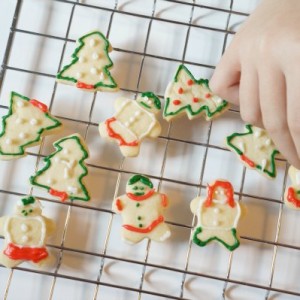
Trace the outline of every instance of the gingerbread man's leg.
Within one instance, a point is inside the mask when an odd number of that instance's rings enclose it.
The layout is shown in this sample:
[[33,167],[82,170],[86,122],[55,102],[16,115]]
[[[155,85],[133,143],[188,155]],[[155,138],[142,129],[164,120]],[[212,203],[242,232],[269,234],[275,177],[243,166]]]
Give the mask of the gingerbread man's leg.
[[4,251],[2,249],[0,252],[0,264],[4,265],[5,267],[12,268],[22,263],[22,260],[15,260],[11,259],[6,255],[2,252]]
[[155,241],[161,242],[165,240],[170,237],[171,233],[169,228],[166,224],[162,223],[152,230],[153,231],[149,234],[148,235],[149,238]]
[[138,155],[140,150],[140,143],[139,143],[135,146],[122,146],[121,144],[120,149],[120,150],[123,155],[123,156],[128,157],[134,157]]
[[124,241],[128,243],[133,244],[137,243],[144,239],[146,237],[145,234],[133,232],[126,229],[122,228],[122,237]]

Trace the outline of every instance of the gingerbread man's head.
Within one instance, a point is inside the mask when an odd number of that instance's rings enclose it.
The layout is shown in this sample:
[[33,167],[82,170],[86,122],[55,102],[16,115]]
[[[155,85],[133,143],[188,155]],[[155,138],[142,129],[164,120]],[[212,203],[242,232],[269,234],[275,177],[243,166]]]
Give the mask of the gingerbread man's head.
[[147,194],[153,189],[153,185],[149,178],[141,175],[135,175],[129,179],[127,183],[126,189],[126,193],[132,194],[136,196],[142,196]]

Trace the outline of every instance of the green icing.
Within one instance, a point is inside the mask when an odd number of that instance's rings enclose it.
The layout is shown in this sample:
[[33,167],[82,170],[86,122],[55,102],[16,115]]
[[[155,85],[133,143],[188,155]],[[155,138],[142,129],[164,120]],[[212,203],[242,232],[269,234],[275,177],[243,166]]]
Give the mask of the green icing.
[[[238,148],[233,144],[233,140],[237,137],[242,137],[253,133],[252,125],[251,124],[247,124],[246,123],[245,128],[247,131],[243,133],[234,133],[226,138],[226,143],[230,149],[234,150],[239,156],[243,155],[244,153]],[[272,152],[270,160],[271,170],[263,169],[265,170],[263,170],[261,165],[257,164],[256,164],[255,168],[265,173],[272,178],[275,178],[276,176],[276,171],[275,156],[280,152],[276,149],[275,148],[273,152]]]
[[113,67],[113,63],[109,56],[109,53],[110,43],[102,33],[98,31],[94,31],[83,36],[78,39],[79,45],[75,50],[71,57],[72,57],[72,59],[71,63],[63,67],[63,69],[56,75],[57,79],[62,80],[70,81],[76,83],[79,81],[76,78],[72,77],[64,76],[63,73],[78,62],[79,58],[77,55],[79,52],[85,45],[84,39],[90,36],[95,34],[100,36],[100,37],[104,42],[105,44],[104,53],[109,61],[109,64],[104,67],[103,71],[108,77],[111,82],[111,84],[105,84],[101,81],[100,81],[94,85],[94,88],[100,87],[111,88],[113,89],[117,87],[117,85],[115,81],[111,75],[109,71],[109,69]]
[[84,193],[84,197],[78,197],[71,194],[68,194],[70,200],[79,200],[86,201],[90,200],[90,197],[88,192],[86,188],[82,182],[83,178],[88,174],[88,170],[84,163],[84,160],[88,158],[88,153],[82,144],[79,137],[75,136],[72,136],[61,139],[54,143],[54,146],[57,150],[53,153],[44,159],[44,162],[47,164],[33,176],[30,177],[30,182],[33,186],[37,186],[45,189],[49,191],[52,187],[44,185],[37,183],[36,179],[51,167],[51,159],[58,153],[64,149],[59,145],[62,143],[67,140],[72,139],[74,139],[79,146],[83,154],[83,157],[79,160],[79,164],[82,168],[83,169],[83,173],[79,176],[78,180],[80,187]]
[[145,185],[151,188],[153,188],[153,185],[149,178],[142,175],[135,175],[131,177],[128,181],[128,185],[131,185],[136,183],[137,182],[141,182]]
[[209,239],[205,240],[201,240],[196,236],[203,231],[201,227],[199,227],[194,231],[193,238],[193,242],[199,246],[203,247],[207,245],[210,242],[214,240],[218,241],[219,242],[225,246],[228,250],[232,251],[236,249],[240,244],[240,243],[237,237],[236,229],[234,228],[231,229],[231,231],[235,240],[234,244],[230,245],[223,241],[223,240],[216,236],[210,237]]
[[[20,146],[19,147],[19,152],[17,153],[9,153],[2,151],[1,146],[0,149],[0,156],[16,156],[14,157],[23,156],[25,153],[25,148],[40,141],[41,139],[42,134],[46,131],[48,131],[56,128],[61,126],[62,124],[61,122],[51,116],[49,113],[46,112],[44,113],[47,118],[53,122],[53,125],[51,125],[45,128],[41,128],[37,131],[36,135],[37,135],[35,139],[24,144]],[[7,115],[2,118],[2,132],[0,132],[0,139],[6,133],[7,121],[7,119],[13,115],[14,113],[13,106],[14,98],[17,97],[21,98],[21,99],[29,102],[31,99],[29,98],[12,91],[11,93],[10,104],[9,110]]]
[[24,198],[21,200],[24,206],[29,205],[35,203],[35,198],[31,196],[27,197],[29,198]]
[[[141,95],[141,97],[148,97],[148,98],[153,100],[153,103],[156,109],[160,110],[161,108],[161,103],[159,98],[152,92],[148,92],[150,91],[146,92],[143,92]],[[150,109],[151,107],[145,103],[143,102],[140,103],[145,106],[145,107]]]
[[[168,96],[166,99],[166,103],[165,105],[163,114],[165,117],[170,116],[175,116],[182,112],[182,111],[187,110],[192,116],[200,114],[203,111],[205,111],[207,116],[211,118],[216,114],[220,112],[226,107],[228,106],[228,102],[224,100],[223,101],[214,111],[211,111],[209,107],[206,105],[200,106],[200,108],[195,111],[193,111],[192,106],[189,104],[179,107],[179,109],[173,112],[169,111],[169,108],[171,100]],[[205,85],[210,91],[209,85],[209,81],[206,79],[198,79],[200,80],[195,79],[191,72],[182,64],[178,67],[178,69],[174,78],[174,82],[178,82],[179,73],[180,73],[182,69],[183,71],[187,73],[189,77],[193,80],[195,84],[200,85]]]

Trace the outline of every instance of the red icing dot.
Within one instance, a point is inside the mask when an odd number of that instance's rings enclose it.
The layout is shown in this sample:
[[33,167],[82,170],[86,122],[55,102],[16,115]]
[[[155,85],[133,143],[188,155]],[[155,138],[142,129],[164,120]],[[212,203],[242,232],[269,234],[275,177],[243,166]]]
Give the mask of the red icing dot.
[[181,86],[178,90],[179,95],[180,94],[184,94],[182,93],[184,92],[182,87]]
[[208,94],[205,94],[205,98],[211,98],[212,95],[210,93],[206,93]]
[[198,103],[199,102],[199,98],[195,97],[194,96],[193,101],[194,103]]
[[190,79],[187,81],[187,84],[191,86],[192,85],[194,84],[194,81]]
[[181,101],[179,100],[173,100],[173,104],[176,105],[180,105],[181,103]]

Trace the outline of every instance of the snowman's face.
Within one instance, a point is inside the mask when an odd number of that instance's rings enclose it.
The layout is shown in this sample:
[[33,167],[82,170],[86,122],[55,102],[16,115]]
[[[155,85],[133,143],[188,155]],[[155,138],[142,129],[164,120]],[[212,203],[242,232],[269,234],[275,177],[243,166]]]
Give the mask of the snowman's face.
[[134,194],[136,196],[143,196],[143,195],[148,193],[151,189],[146,185],[140,182],[138,182],[136,183],[131,185],[127,185],[126,188],[126,192],[129,193]]
[[213,199],[221,201],[225,201],[227,199],[226,190],[224,188],[220,187],[216,187],[213,192]]
[[16,206],[16,207],[15,211],[16,215],[20,216],[31,217],[39,215],[41,215],[41,208],[37,206],[30,205],[26,206],[20,205],[21,206]]

